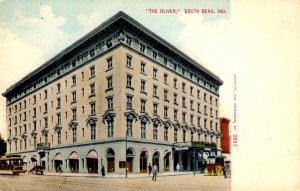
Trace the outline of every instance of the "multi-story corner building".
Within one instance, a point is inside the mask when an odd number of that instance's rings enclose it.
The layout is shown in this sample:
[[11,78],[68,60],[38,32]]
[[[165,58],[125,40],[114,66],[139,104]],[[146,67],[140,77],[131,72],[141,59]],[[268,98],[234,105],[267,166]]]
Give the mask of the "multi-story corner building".
[[197,141],[214,142],[220,147],[219,139],[220,135],[218,114],[219,110],[219,88],[223,82],[215,75],[173,46],[124,13],[119,12],[92,31],[59,53],[51,59],[10,87],[3,94],[7,100],[7,123],[8,141],[7,148],[8,154],[20,154],[27,163],[28,170],[36,163],[46,165],[46,170],[50,172],[61,171],[65,172],[98,173],[103,164],[107,172],[124,173],[127,164],[129,172],[146,172],[148,164],[157,163],[160,172],[173,171],[176,165],[180,164],[180,170],[191,170],[198,159],[189,149],[193,142]]

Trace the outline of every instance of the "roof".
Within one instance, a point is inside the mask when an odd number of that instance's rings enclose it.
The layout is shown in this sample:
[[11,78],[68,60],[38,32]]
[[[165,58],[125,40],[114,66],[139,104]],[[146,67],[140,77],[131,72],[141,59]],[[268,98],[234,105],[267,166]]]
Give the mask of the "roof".
[[62,59],[65,55],[69,54],[77,48],[83,45],[90,40],[96,35],[103,31],[114,24],[121,22],[126,22],[124,23],[134,26],[138,30],[148,36],[162,46],[163,46],[193,66],[199,69],[207,74],[219,84],[217,85],[222,85],[223,81],[217,76],[201,65],[184,53],[157,35],[125,13],[121,11],[116,14],[107,20],[75,42],[66,48],[61,51],[56,55],[36,69],[28,74],[20,80],[8,88],[2,95],[6,97],[9,93],[27,83],[26,82],[35,76],[38,76],[39,73],[44,70],[48,67]]

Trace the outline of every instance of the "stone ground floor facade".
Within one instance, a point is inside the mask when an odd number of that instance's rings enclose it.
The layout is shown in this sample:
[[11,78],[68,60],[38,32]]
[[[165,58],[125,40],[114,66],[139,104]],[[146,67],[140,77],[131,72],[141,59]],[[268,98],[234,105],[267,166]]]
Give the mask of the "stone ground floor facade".
[[[80,173],[96,173],[100,174],[102,166],[104,167],[106,173],[126,173],[126,163],[128,173],[147,173],[149,164],[152,166],[156,164],[160,173],[167,172],[172,172],[177,170],[182,171],[187,171],[200,170],[203,161],[198,157],[211,154],[184,146],[179,147],[171,144],[157,143],[130,139],[126,140],[121,138],[108,141],[95,142],[87,144],[75,144],[53,148],[50,147],[24,153],[20,153],[25,163],[24,168],[29,170],[36,165],[41,165],[45,166],[47,172]],[[125,155],[125,150],[127,151]]]

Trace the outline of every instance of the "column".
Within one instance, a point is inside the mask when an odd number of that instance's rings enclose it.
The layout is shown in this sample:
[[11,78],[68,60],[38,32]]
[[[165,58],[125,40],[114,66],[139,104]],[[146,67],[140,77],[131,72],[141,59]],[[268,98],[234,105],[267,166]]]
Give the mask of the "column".
[[161,154],[159,158],[159,173],[163,173],[164,171],[164,156]]
[[179,171],[183,171],[182,158],[182,153],[180,152],[182,152],[179,148],[178,155],[179,164],[180,168]]
[[191,160],[192,156],[191,158],[192,152],[188,150],[187,152],[188,152],[187,166],[187,171],[191,171],[192,170],[191,167]]

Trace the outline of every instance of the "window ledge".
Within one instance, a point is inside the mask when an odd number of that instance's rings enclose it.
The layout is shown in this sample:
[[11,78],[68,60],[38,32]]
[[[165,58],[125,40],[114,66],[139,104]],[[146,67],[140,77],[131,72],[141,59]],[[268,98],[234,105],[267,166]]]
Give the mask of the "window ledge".
[[113,69],[113,66],[112,68],[108,68],[105,72],[107,72]]
[[129,89],[134,90],[134,88],[130,86],[128,86],[127,84],[126,89]]
[[140,93],[147,95],[147,92],[141,90]]
[[95,95],[97,94],[93,94],[89,95],[89,98],[97,96]]
[[113,89],[114,88],[109,88],[105,90],[105,93],[109,91],[112,91]]

